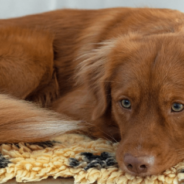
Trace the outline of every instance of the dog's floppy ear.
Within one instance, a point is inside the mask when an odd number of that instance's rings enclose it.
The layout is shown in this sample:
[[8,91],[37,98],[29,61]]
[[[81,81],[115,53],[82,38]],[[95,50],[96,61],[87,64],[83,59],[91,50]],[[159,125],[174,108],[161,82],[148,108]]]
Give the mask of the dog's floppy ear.
[[103,42],[96,44],[96,48],[93,47],[92,44],[86,45],[88,44],[82,44],[84,45],[81,50],[78,57],[79,63],[76,74],[75,79],[77,79],[77,83],[82,84],[88,86],[89,92],[95,96],[96,100],[96,105],[93,112],[92,117],[93,121],[104,114],[107,108],[111,101],[111,90],[110,88],[111,78],[117,66],[122,63],[122,59],[118,59],[120,56],[126,58],[127,58],[140,47],[140,40],[142,40],[142,36],[137,33],[130,33],[118,38],[114,37],[113,39]]
[[96,102],[96,103],[92,116],[92,120],[94,120],[102,116],[105,112],[107,107],[110,102],[110,85],[108,80],[109,76],[109,69],[108,65],[109,55],[113,49],[114,45],[111,41],[107,42],[104,42],[99,45],[101,46],[96,49],[94,49],[90,52],[86,53],[77,59],[81,60],[81,61],[77,69],[77,82],[88,86],[89,92],[90,93],[95,96]]
[[[96,101],[94,110],[92,116],[92,120],[94,120],[102,116],[105,112],[107,108],[110,103],[111,99],[110,92],[110,84],[108,80],[107,82],[107,79],[104,74],[104,76],[101,77],[95,80],[95,79],[92,82],[92,77],[90,78],[91,80],[89,80],[89,88],[90,92],[92,92],[95,97]],[[95,73],[100,72],[100,68],[93,72],[95,78]]]

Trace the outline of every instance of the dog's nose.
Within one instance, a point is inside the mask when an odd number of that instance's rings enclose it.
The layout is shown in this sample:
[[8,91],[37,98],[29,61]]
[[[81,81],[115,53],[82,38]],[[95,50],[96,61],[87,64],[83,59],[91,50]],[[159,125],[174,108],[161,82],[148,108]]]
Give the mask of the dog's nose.
[[153,157],[145,156],[135,157],[130,154],[125,154],[124,159],[124,163],[128,170],[135,174],[140,174],[147,173],[151,166],[153,165],[154,159]]

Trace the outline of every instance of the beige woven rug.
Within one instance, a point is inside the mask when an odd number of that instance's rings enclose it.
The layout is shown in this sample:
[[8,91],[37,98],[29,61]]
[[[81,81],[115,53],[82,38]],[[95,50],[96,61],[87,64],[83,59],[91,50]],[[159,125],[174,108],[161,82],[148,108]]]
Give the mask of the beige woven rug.
[[39,181],[51,177],[55,178],[62,177],[66,178],[69,177],[74,177],[75,184],[90,184],[94,183],[103,184],[173,184],[182,183],[184,180],[184,161],[166,171],[161,175],[155,176],[151,176],[144,178],[132,176],[120,170],[116,162],[115,153],[118,143],[114,143],[102,139],[94,140],[82,135],[70,134],[66,134],[46,142],[30,144],[25,143],[13,144],[4,144],[0,146],[0,183],[3,183],[14,178],[19,182]]

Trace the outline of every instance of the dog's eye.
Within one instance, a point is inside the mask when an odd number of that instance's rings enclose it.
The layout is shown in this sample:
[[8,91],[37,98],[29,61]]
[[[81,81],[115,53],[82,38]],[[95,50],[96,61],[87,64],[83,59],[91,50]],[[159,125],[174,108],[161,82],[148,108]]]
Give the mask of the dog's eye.
[[127,108],[125,109],[130,109],[131,107],[131,103],[128,99],[125,99],[121,100],[121,103],[122,107]]
[[183,110],[184,106],[183,104],[177,103],[173,103],[172,108],[171,108],[173,112],[179,112]]

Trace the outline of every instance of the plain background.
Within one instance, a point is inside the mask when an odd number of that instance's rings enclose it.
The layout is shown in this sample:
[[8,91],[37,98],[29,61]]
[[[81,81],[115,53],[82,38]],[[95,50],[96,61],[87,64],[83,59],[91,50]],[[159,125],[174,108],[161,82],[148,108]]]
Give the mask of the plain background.
[[144,7],[161,8],[165,8],[176,9],[184,12],[184,0],[0,0],[0,19],[5,18],[16,17],[30,14],[39,13],[51,10],[65,8],[90,9],[96,9],[114,7]]

